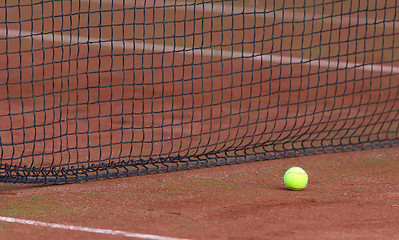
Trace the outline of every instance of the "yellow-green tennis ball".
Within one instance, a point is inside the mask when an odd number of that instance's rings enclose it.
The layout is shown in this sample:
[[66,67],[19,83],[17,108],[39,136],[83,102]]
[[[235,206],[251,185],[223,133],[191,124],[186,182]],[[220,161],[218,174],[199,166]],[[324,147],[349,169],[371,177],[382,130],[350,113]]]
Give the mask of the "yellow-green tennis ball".
[[300,190],[304,189],[307,185],[308,181],[308,176],[307,174],[302,168],[298,167],[293,167],[289,169],[288,169],[284,176],[284,183],[287,188],[291,190]]

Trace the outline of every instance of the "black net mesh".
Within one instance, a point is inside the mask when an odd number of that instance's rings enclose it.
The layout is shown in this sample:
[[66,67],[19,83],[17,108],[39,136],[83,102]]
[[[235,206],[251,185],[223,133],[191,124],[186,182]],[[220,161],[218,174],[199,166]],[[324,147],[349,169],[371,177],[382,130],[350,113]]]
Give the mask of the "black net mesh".
[[399,127],[399,2],[394,0],[321,1],[267,0],[232,1],[84,0],[9,0],[0,2],[0,177],[3,182],[32,182],[63,183],[228,164],[308,154],[387,146],[398,143]]

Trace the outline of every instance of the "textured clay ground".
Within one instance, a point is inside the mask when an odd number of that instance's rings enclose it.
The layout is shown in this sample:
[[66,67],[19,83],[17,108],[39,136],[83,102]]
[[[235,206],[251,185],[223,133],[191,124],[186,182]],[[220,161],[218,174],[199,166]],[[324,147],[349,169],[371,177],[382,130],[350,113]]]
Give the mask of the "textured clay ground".
[[[220,167],[125,178],[77,184],[54,186],[13,185],[7,184],[0,185],[0,215],[4,216],[79,226],[110,229],[172,237],[196,239],[399,239],[399,157],[399,147],[392,148],[311,156],[267,161]],[[129,239],[125,237],[94,234],[9,223],[0,223],[0,239]],[[282,177],[286,169],[295,165],[303,167],[308,173],[310,177],[309,185],[305,190],[297,192],[286,190],[283,186]]]

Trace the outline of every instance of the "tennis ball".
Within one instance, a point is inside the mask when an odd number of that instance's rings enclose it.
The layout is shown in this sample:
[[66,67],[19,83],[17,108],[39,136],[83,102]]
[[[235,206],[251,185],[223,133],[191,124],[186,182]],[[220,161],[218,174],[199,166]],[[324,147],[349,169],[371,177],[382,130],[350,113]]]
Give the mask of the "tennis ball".
[[291,190],[300,190],[304,189],[307,185],[308,181],[308,176],[307,174],[302,168],[298,167],[293,167],[289,169],[288,169],[284,176],[284,183],[287,188]]

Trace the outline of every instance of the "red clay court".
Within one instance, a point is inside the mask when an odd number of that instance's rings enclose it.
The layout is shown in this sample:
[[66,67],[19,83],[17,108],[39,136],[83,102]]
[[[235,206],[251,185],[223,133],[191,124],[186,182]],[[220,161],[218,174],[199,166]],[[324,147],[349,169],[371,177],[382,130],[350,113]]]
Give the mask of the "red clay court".
[[[193,239],[339,239],[386,238],[396,234],[398,189],[393,184],[398,177],[399,93],[399,7],[396,1],[183,1],[128,1],[124,0],[72,1],[11,0],[0,4],[0,175],[2,182],[33,183],[28,185],[0,185],[4,204],[0,207],[1,235],[18,239],[43,239],[55,234],[61,238],[129,238],[160,239],[164,236]],[[285,169],[298,164],[310,172],[309,187],[300,193],[283,190],[280,179]],[[68,185],[46,186],[41,184],[82,182],[126,176],[132,177]],[[205,168],[245,162],[245,164],[213,168]]]

